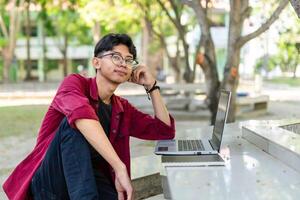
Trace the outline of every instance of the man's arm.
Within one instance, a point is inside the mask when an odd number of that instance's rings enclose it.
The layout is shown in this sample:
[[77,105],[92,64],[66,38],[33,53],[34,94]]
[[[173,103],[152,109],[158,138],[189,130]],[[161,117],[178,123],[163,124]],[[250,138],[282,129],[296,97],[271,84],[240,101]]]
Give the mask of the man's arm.
[[[154,90],[150,93],[154,110],[155,116],[167,125],[170,127],[171,123],[168,111],[166,107],[160,94],[159,90],[155,89],[157,90]],[[133,71],[133,74],[130,80],[130,81],[144,86],[148,90],[152,88],[155,83],[155,79],[154,78],[147,67],[143,65],[140,65],[137,69]]]
[[127,192],[127,199],[132,199],[133,189],[129,177],[127,173],[126,167],[120,159],[112,146],[105,133],[102,127],[98,121],[90,119],[76,119],[75,124],[78,129],[83,135],[86,139],[104,159],[111,165],[115,172],[116,178],[115,182],[117,191],[118,193],[119,199],[124,199],[123,192]]
[[162,98],[159,90],[157,89],[150,93],[151,98],[153,107],[154,109],[155,116],[167,125],[169,126],[171,125],[170,116],[169,118],[169,113]]

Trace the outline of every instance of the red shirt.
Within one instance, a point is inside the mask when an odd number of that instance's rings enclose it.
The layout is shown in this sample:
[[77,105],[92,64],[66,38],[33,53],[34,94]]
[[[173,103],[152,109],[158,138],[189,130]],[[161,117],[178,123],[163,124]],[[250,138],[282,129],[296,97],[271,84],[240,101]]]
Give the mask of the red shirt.
[[[32,177],[43,159],[49,145],[52,141],[62,119],[66,116],[70,125],[76,129],[74,122],[78,119],[90,119],[99,120],[96,112],[98,104],[98,90],[96,82],[96,78],[85,78],[77,74],[72,74],[64,79],[59,88],[43,120],[38,136],[36,145],[33,150],[15,169],[5,182],[3,188],[9,199],[19,200],[24,199],[30,199],[29,188]],[[110,135],[109,139],[117,154],[127,167],[128,172],[130,177],[130,159],[129,136],[133,136],[138,138],[151,140],[168,139],[174,138],[175,134],[175,127],[174,120],[170,115],[171,123],[171,127],[165,124],[157,118],[141,112],[134,107],[126,100],[113,94],[111,101],[112,105],[112,110],[110,131]],[[112,169],[110,169],[112,179],[114,176]]]

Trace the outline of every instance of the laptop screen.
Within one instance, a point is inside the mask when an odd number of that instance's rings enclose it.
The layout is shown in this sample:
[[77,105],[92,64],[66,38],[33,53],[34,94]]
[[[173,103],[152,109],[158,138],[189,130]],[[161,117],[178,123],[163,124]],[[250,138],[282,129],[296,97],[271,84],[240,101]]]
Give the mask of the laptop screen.
[[212,139],[210,140],[211,144],[215,150],[219,151],[221,144],[222,137],[224,128],[226,122],[227,116],[230,100],[231,93],[232,92],[228,91],[221,90],[219,99],[218,108],[215,121],[215,126],[214,124]]

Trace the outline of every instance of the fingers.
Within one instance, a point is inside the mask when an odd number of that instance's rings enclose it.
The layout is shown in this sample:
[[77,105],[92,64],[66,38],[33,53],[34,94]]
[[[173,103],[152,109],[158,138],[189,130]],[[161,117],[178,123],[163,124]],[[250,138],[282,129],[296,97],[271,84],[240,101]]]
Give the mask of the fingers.
[[139,84],[138,75],[137,76],[137,71],[135,71],[137,70],[133,71],[128,81]]
[[126,170],[125,174],[122,174],[121,172],[120,176],[116,177],[115,181],[115,185],[118,195],[118,200],[125,200],[125,196],[124,195],[126,191],[126,194],[127,200],[132,200],[133,198],[133,190],[130,179],[129,178]]
[[140,74],[143,70],[144,72],[144,67],[143,66],[139,66],[134,72],[134,77],[137,82],[139,82]]
[[130,80],[131,81],[134,83],[141,85],[147,86],[148,87],[153,84],[155,80],[147,67],[143,65],[139,65],[132,73],[132,76]]
[[136,68],[132,73],[131,77],[131,81],[135,83],[140,84],[140,76],[139,78],[140,74],[141,70],[142,70],[142,66],[140,66]]
[[[127,196],[126,200],[132,200],[133,198],[133,189],[130,183],[128,183],[127,187],[124,185],[125,186],[119,185],[121,183],[118,183],[117,191],[118,195],[118,200],[125,200],[124,193],[125,192],[126,192],[126,196]],[[123,189],[120,189],[121,188]]]
[[127,196],[127,200],[132,200],[133,198],[133,190],[131,186],[130,188],[126,190]]

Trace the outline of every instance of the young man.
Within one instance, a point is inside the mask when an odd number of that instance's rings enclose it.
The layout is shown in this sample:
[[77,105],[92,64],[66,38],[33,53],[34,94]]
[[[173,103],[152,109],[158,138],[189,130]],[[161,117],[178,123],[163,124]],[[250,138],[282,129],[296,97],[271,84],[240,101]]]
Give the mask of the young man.
[[[96,70],[96,78],[85,78],[77,74],[73,74],[65,78],[61,84],[48,110],[42,123],[34,150],[26,159],[19,164],[4,184],[3,188],[9,198],[16,200],[33,198],[38,200],[57,199],[63,200],[68,199],[132,199],[133,190],[130,179],[130,165],[129,136],[152,140],[161,139],[171,139],[175,136],[174,120],[169,114],[164,104],[155,80],[146,66],[140,65],[135,69],[136,59],[136,50],[129,36],[125,34],[107,34],[97,44],[94,51],[93,65]],[[115,95],[114,92],[118,86],[127,80],[145,87],[147,93],[151,96],[155,117],[140,112],[124,99]]]

